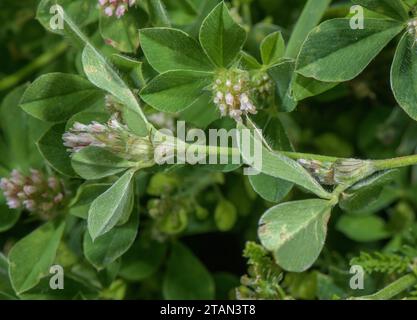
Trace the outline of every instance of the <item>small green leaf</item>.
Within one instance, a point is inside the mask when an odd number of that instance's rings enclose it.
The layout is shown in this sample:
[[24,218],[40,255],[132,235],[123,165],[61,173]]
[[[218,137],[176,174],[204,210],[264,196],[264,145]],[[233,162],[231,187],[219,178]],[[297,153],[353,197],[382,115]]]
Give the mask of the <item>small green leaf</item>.
[[88,212],[90,208],[91,203],[99,196],[107,190],[112,185],[107,183],[92,183],[86,182],[78,188],[75,196],[69,204],[70,209],[69,210],[70,214],[79,217],[83,219],[88,219]]
[[[146,136],[148,133],[148,123],[140,107],[139,102],[128,86],[106,59],[94,46],[84,33],[80,29],[77,24],[68,14],[64,9],[61,17],[64,23],[64,27],[62,31],[80,44],[84,45],[84,49],[82,53],[82,63],[85,74],[90,81],[92,83],[99,88],[106,91],[111,94],[123,104],[137,114],[138,121],[142,124],[141,136]],[[50,10],[51,4],[50,2],[55,0],[44,0],[39,7],[44,16]]]
[[281,201],[285,197],[286,197],[293,187],[293,183],[273,177],[268,175],[262,174],[257,175],[249,176],[249,180],[251,185],[256,192],[264,199],[270,202],[274,202],[276,203]]
[[152,67],[160,73],[163,73],[167,71],[178,70],[205,71],[211,71],[214,67],[207,58],[198,42],[184,32],[180,30],[168,28],[153,28],[149,29],[142,29],[140,32],[141,46],[148,61]]
[[[91,124],[94,121],[101,123],[105,123],[109,120],[110,116],[109,113],[103,111],[99,111],[87,110],[82,112],[78,113],[70,118],[66,123],[66,131],[68,131],[74,126],[75,122],[78,122],[87,125]],[[99,109],[102,109],[103,104],[100,104]]]
[[4,253],[0,253],[0,300],[13,300],[18,298],[16,297],[10,281],[8,272],[9,268],[9,263],[7,259],[3,254]]
[[405,21],[409,18],[408,13],[403,4],[400,0],[351,0],[355,4],[360,5],[370,10],[384,15],[391,18],[401,21]]
[[161,0],[145,0],[147,5],[150,20],[153,26],[165,27],[169,27],[170,25],[170,21],[166,10],[164,5]]
[[35,143],[44,132],[49,128],[50,124],[41,121],[25,113],[19,106],[22,97],[27,86],[27,84],[16,88],[6,95],[1,104],[0,111],[0,124],[2,131],[2,138],[0,143],[4,146],[5,151],[0,159],[0,163],[5,167],[25,169],[38,166],[42,164],[42,158],[37,149]]
[[23,96],[20,104],[23,109],[32,116],[41,120],[54,123],[65,122],[73,115],[88,108],[103,97],[103,92],[95,87],[89,82],[80,76],[70,74],[58,73],[49,73],[41,76],[37,79],[28,87]]
[[280,31],[269,34],[262,42],[261,45],[261,53],[262,61],[264,65],[273,65],[279,62],[279,60],[283,57],[285,50],[285,43]]
[[57,124],[49,129],[40,139],[37,144],[40,152],[48,164],[58,172],[62,174],[70,177],[75,176],[75,172],[71,164],[70,155],[66,148],[63,144],[62,137],[65,131],[65,124]]
[[229,201],[223,199],[217,204],[214,215],[214,218],[217,226],[220,231],[228,231],[233,228],[236,222],[237,218],[237,211],[235,206]]
[[385,221],[381,218],[377,216],[373,215],[360,216],[344,214],[338,221],[336,227],[337,229],[351,239],[358,242],[370,242],[382,240],[388,238],[390,234],[387,229]]
[[[259,139],[254,137],[253,131],[251,130],[249,137],[243,136],[244,139],[239,139],[239,147],[243,160],[250,166],[259,172],[297,184],[303,187],[321,197],[329,199],[331,195],[323,189],[319,183],[299,164],[295,161],[275,151],[270,151],[263,146],[262,147],[262,152],[258,153],[251,152],[251,147],[252,149],[256,142],[257,144],[261,143]],[[242,129],[246,129],[241,123],[238,126],[239,133],[242,137]],[[245,141],[246,147],[242,145],[241,141]],[[250,138],[247,141],[246,138]]]
[[215,291],[213,278],[202,263],[198,260],[188,248],[179,243],[173,243],[171,255],[167,263],[167,268],[163,282],[163,292],[164,298],[170,300],[174,299],[187,300],[209,300],[214,298]]
[[73,199],[71,201],[69,205],[70,207],[81,206],[92,203],[96,198],[107,190],[111,185],[112,184],[106,183],[97,183],[86,182],[80,186],[77,190],[77,192]]
[[208,56],[217,67],[227,67],[236,59],[246,40],[246,31],[238,24],[233,20],[225,3],[222,2],[215,7],[202,23],[199,36],[201,45]]
[[87,180],[99,179],[119,173],[131,167],[135,167],[135,163],[123,159],[118,157],[114,154],[102,148],[90,146],[83,149],[73,155],[71,162],[73,168],[78,175]]
[[329,90],[333,88],[339,84],[338,82],[325,82],[319,81],[313,78],[306,78],[300,74],[296,74],[292,82],[292,92],[293,96],[296,101],[300,101],[310,97],[316,96]]
[[206,92],[198,98],[191,106],[179,113],[179,119],[183,120],[199,128],[206,129],[206,127],[216,120],[220,118],[220,114],[217,107],[216,109],[212,103],[212,96],[210,92]]
[[404,29],[404,25],[396,21],[385,19],[364,19],[365,29],[350,29],[350,18],[341,18],[326,21],[321,24],[311,32],[304,43],[298,58],[296,68],[298,73],[306,77],[315,79],[326,82],[341,82],[351,80],[361,73],[383,48],[399,33]]
[[107,61],[92,45],[88,44],[84,49],[82,55],[82,62],[84,70],[89,80],[95,85],[111,94],[129,109],[137,114],[137,120],[141,122],[142,132],[141,136],[146,136],[148,133],[148,123],[140,107],[139,102],[128,86],[122,79],[116,71],[111,67]]
[[157,110],[172,113],[179,112],[189,107],[199,99],[204,93],[205,88],[211,83],[211,73],[192,71],[179,71],[169,71],[160,75],[155,78],[141,91],[140,95],[143,100]]
[[339,202],[339,205],[342,210],[347,211],[351,213],[362,212],[366,211],[367,208],[371,208],[380,198],[381,192],[382,194],[384,188],[387,184],[392,183],[394,179],[398,176],[398,170],[391,170],[387,171],[379,172],[366,179],[363,181],[359,182],[344,192]]
[[131,213],[133,201],[133,185],[132,180],[136,170],[129,170],[111,187],[96,199],[91,205],[88,217],[88,230],[93,241],[100,236],[108,232],[119,223],[120,219]]
[[295,62],[291,60],[286,60],[268,69],[268,73],[274,81],[276,90],[275,90],[278,101],[279,107],[279,111],[284,112],[290,112],[294,110],[297,105],[297,101],[294,99],[292,91],[292,83],[295,75],[294,71],[295,67]]
[[414,35],[407,33],[405,33],[401,39],[396,51],[391,69],[391,86],[396,99],[401,108],[412,118],[417,121],[417,107],[416,103],[417,99],[417,80],[414,73],[417,72],[416,44]]
[[139,223],[139,213],[132,213],[129,220],[125,225],[118,226],[101,236],[100,236],[93,241],[88,232],[85,233],[83,245],[84,254],[88,261],[92,264],[99,270],[103,269],[120,257],[131,247],[137,235]]
[[262,244],[266,249],[272,252],[277,263],[283,268],[288,271],[295,272],[302,272],[309,268],[317,259],[323,247],[325,241],[327,230],[327,223],[330,216],[331,207],[328,201],[315,199],[284,203],[276,206],[268,210],[262,217],[259,223],[259,227],[258,234]]
[[41,279],[49,274],[49,269],[53,263],[64,231],[65,226],[65,222],[54,222],[52,221],[45,224],[17,242],[10,251],[9,256],[9,272],[13,288],[19,294],[29,290],[38,284]]
[[160,266],[166,253],[166,244],[157,241],[140,238],[133,245],[129,250],[122,258],[122,266],[119,273],[121,277],[130,281],[140,281],[147,278],[156,272]]
[[240,63],[243,68],[249,70],[258,70],[262,69],[262,64],[260,64],[256,58],[249,54],[243,51],[240,54]]
[[52,7],[57,4],[61,6],[67,14],[68,13],[71,17],[75,17],[73,23],[78,26],[82,27],[91,22],[91,13],[97,13],[97,4],[95,1],[89,0],[41,0],[38,6],[38,9],[36,13],[36,18],[42,25],[46,29],[54,33],[63,35],[67,35],[70,31],[66,28],[52,28],[58,21],[57,11]]
[[[279,202],[290,192],[294,185],[293,183],[280,179],[260,173],[260,174],[249,176],[249,181],[253,189],[264,199],[271,202]],[[275,117],[263,116],[262,118],[262,114],[255,116],[255,120],[257,126],[262,129],[262,133],[270,146],[275,150],[286,151],[293,151],[293,148],[285,130],[279,118]]]
[[130,10],[119,19],[115,19],[104,14],[100,14],[99,26],[101,35],[105,41],[113,47],[122,52],[130,53],[134,53],[137,49],[139,45],[139,34],[138,30],[140,27],[139,23],[145,19],[146,15],[140,15],[140,11]]
[[290,38],[287,46],[285,55],[286,57],[295,59],[297,56],[309,32],[319,23],[326,11],[330,4],[331,0],[308,0],[304,7],[303,11],[298,19]]

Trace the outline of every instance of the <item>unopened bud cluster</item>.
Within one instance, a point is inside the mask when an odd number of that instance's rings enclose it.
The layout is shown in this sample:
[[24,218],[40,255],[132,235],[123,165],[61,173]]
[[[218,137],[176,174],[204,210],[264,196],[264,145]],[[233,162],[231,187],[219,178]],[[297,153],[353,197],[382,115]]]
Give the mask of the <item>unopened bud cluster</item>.
[[154,149],[149,137],[140,137],[131,132],[127,126],[123,124],[113,116],[105,125],[94,121],[87,125],[77,122],[76,121],[71,129],[63,135],[64,146],[68,147],[68,151],[72,153],[76,153],[85,148],[90,146],[103,148],[129,161],[135,161],[144,164],[153,163],[154,155]]
[[257,112],[256,107],[252,100],[252,90],[250,77],[248,72],[235,69],[223,71],[217,74],[214,85],[212,87],[214,95],[213,102],[218,108],[222,116],[229,116],[237,121],[241,121],[241,117],[248,114],[256,114]]
[[264,101],[271,97],[272,97],[274,83],[268,74],[264,72],[260,72],[253,75],[251,80],[253,88],[254,88],[254,94],[259,100]]
[[122,17],[128,10],[128,8],[133,6],[135,4],[136,0],[98,0],[100,6],[104,9],[104,13],[108,16],[110,17],[114,15],[118,18]]
[[25,209],[31,212],[38,213],[41,217],[46,219],[52,215],[63,201],[66,193],[62,182],[59,178],[52,176],[47,176],[38,170],[30,169],[30,175],[25,176],[17,170],[13,170],[9,178],[2,178],[0,181],[0,187],[3,192],[7,202],[8,207],[12,209]]

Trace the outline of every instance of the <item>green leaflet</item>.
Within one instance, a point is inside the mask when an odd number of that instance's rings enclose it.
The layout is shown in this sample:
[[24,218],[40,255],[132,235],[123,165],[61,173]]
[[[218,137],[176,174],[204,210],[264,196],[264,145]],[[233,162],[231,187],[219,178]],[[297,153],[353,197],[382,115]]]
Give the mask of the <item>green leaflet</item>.
[[148,13],[149,14],[152,25],[157,26],[165,27],[169,27],[170,25],[170,21],[163,3],[159,0],[145,0],[147,5]]
[[[64,30],[66,34],[74,38],[79,42],[83,44],[84,48],[82,55],[82,62],[84,71],[88,79],[96,86],[106,91],[111,94],[127,107],[137,114],[137,121],[141,123],[141,135],[146,136],[148,133],[148,123],[140,107],[139,102],[132,91],[106,59],[94,46],[68,14],[64,10],[62,17],[64,21]],[[40,10],[49,10],[48,3],[54,0],[46,0],[39,6]]]
[[227,67],[236,59],[246,40],[246,33],[244,29],[233,20],[224,2],[222,2],[216,6],[210,14],[206,17],[201,26],[199,37],[202,46],[207,55],[216,66],[221,67]]
[[146,18],[146,13],[143,13],[143,11],[129,10],[121,19],[114,19],[114,17],[109,17],[104,14],[100,14],[99,26],[100,32],[104,40],[109,44],[122,52],[131,53],[135,53],[139,45],[139,34],[138,29],[143,25]]
[[391,18],[401,21],[405,21],[409,18],[408,13],[403,4],[401,0],[352,0],[353,3],[360,5],[368,9],[379,13]]
[[[279,202],[293,189],[294,184],[290,182],[270,176],[260,173],[261,174],[249,176],[249,181],[253,189],[264,199],[271,202]],[[259,128],[261,128],[264,136],[268,143],[274,150],[293,151],[291,143],[279,118],[264,117],[263,119],[257,116],[255,120]]]
[[398,177],[398,170],[390,170],[377,173],[366,179],[356,184],[344,192],[339,202],[339,207],[343,210],[351,213],[362,212],[366,211],[367,208],[371,208],[380,198],[385,186],[390,183],[392,183],[395,178]]
[[336,225],[337,230],[338,230],[351,239],[358,242],[370,242],[377,241],[388,238],[390,235],[385,222],[382,218],[374,215],[358,216],[344,214],[338,221]]
[[42,162],[42,158],[38,152],[35,143],[43,133],[50,125],[28,115],[19,106],[20,100],[27,86],[23,85],[16,88],[6,95],[1,104],[0,111],[0,121],[2,132],[2,138],[0,141],[0,145],[8,148],[2,154],[0,162],[4,167],[10,167],[26,169],[32,166],[37,166]]
[[414,36],[406,32],[401,39],[396,51],[391,69],[391,87],[397,101],[400,106],[409,116],[415,120],[417,120],[417,107],[416,103],[417,99],[417,78],[416,74],[417,68],[417,49]]
[[267,37],[265,37],[261,44],[261,55],[262,61],[264,65],[273,65],[279,62],[279,60],[283,57],[285,50],[285,43],[280,31],[269,34]]
[[259,175],[249,176],[249,180],[252,187],[262,198],[270,202],[274,202],[276,203],[281,201],[291,190],[293,186],[293,183],[273,177],[268,175],[262,174],[257,174]]
[[102,148],[90,146],[83,149],[73,155],[71,161],[72,166],[74,170],[78,175],[87,180],[99,179],[119,173],[131,167],[135,167],[135,163],[123,159],[118,157],[114,154]]
[[405,26],[400,22],[386,19],[364,19],[365,29],[350,29],[350,18],[343,18],[325,21],[313,30],[309,35],[304,43],[298,58],[296,66],[296,71],[303,76],[326,82],[339,82],[351,80],[361,73],[366,67],[375,57]]
[[39,77],[27,88],[20,103],[23,110],[34,117],[47,122],[57,123],[64,122],[75,114],[88,108],[103,97],[103,92],[98,89],[85,79],[77,75],[60,73],[50,73]]
[[42,278],[49,274],[49,269],[54,262],[58,247],[65,228],[65,223],[61,222],[51,221],[40,227],[16,243],[11,250],[9,254],[9,273],[12,285],[15,291],[19,294],[27,291],[37,285]]
[[63,144],[62,137],[65,131],[65,124],[57,124],[49,129],[40,139],[37,143],[39,150],[41,154],[44,158],[47,163],[58,172],[64,175],[72,177],[76,175],[71,163],[70,155],[66,148]]
[[139,216],[138,212],[136,212],[131,215],[129,221],[121,226],[117,226],[105,234],[100,236],[93,241],[88,232],[85,233],[83,245],[84,253],[88,261],[93,264],[99,271],[112,263],[126,252],[132,245],[137,235],[139,223]]
[[272,252],[277,263],[287,271],[298,272],[304,271],[312,265],[318,257],[323,247],[325,241],[327,230],[327,223],[330,216],[331,206],[327,200],[312,199],[292,202],[283,203],[269,209],[262,217],[259,223],[258,234],[262,244],[266,249]]
[[206,92],[198,98],[191,106],[179,113],[179,118],[199,128],[205,129],[209,125],[220,117],[219,110],[212,105],[212,96],[210,92]]
[[119,273],[121,277],[130,281],[140,281],[147,278],[156,272],[162,263],[166,253],[167,245],[154,240],[149,240],[146,238],[139,238],[135,242],[128,251],[122,258],[122,267]]
[[214,282],[211,275],[204,266],[193,254],[189,249],[180,243],[177,242],[173,244],[171,254],[167,263],[167,268],[163,282],[163,292],[164,298],[169,300],[173,299],[188,300],[204,300],[213,299],[215,291]]
[[295,59],[297,56],[304,41],[308,34],[320,21],[331,1],[332,0],[308,0],[299,19],[298,19],[290,38],[285,54],[286,57]]
[[259,70],[262,68],[262,64],[259,63],[256,58],[247,53],[243,51],[240,54],[240,63],[244,69],[251,70]]
[[71,32],[65,28],[63,29],[57,28],[51,29],[51,22],[54,27],[58,22],[56,18],[58,17],[58,12],[54,6],[57,4],[65,8],[65,12],[74,19],[74,23],[79,26],[82,27],[91,22],[92,18],[90,13],[96,11],[97,2],[93,0],[41,0],[38,6],[38,9],[36,13],[36,19],[41,23],[43,27],[51,32],[63,35],[72,36]]
[[168,28],[153,28],[149,29],[144,29],[140,30],[141,46],[148,61],[152,67],[160,73],[173,70],[212,71],[214,67],[207,58],[202,49],[199,43],[184,32],[180,30]]
[[157,110],[172,113],[179,112],[186,109],[194,103],[205,93],[204,90],[212,81],[210,73],[193,71],[186,71],[179,70],[175,71],[169,71],[159,75],[155,78],[141,91],[140,95],[143,100]]
[[93,46],[87,45],[84,49],[82,55],[82,61],[84,70],[89,80],[98,87],[110,93],[128,108],[137,114],[137,121],[141,121],[142,129],[141,135],[145,136],[149,132],[147,127],[148,123],[140,107],[139,102],[125,82],[120,77],[116,72]]
[[[267,175],[292,182],[314,193],[320,197],[328,199],[332,196],[323,189],[319,183],[299,164],[295,161],[277,152],[267,150],[265,147],[262,147],[262,153],[252,155],[251,148],[253,148],[255,139],[252,130],[248,141],[245,141],[246,146],[244,149],[242,143],[243,139],[239,139],[239,148],[244,161],[250,166],[251,166],[256,170]],[[246,128],[241,124],[238,125],[239,136],[242,136],[242,130]],[[258,139],[256,143],[261,143]]]
[[133,199],[133,185],[132,180],[135,173],[134,169],[128,171],[122,176],[106,191],[101,195],[91,204],[88,216],[88,230],[91,237],[94,241],[100,236],[105,234],[118,224],[120,220],[131,214],[132,209]]
[[7,258],[1,253],[0,254],[0,300],[12,300],[16,299],[16,297],[10,281],[8,273],[9,265]]
[[83,219],[88,219],[88,213],[91,203],[99,196],[112,186],[108,183],[96,183],[86,182],[80,186],[77,191],[76,195],[71,200],[69,204],[69,212],[73,215],[79,217]]
[[333,88],[339,84],[338,82],[322,82],[317,80],[313,78],[306,78],[300,74],[296,74],[292,82],[292,93],[295,100],[298,101],[311,97],[316,96]]
[[274,66],[268,69],[268,73],[274,81],[276,90],[275,91],[277,97],[279,102],[279,111],[284,112],[290,112],[294,110],[297,105],[297,101],[294,99],[292,91],[292,83],[295,75],[294,71],[295,65],[294,61],[290,60],[285,60]]

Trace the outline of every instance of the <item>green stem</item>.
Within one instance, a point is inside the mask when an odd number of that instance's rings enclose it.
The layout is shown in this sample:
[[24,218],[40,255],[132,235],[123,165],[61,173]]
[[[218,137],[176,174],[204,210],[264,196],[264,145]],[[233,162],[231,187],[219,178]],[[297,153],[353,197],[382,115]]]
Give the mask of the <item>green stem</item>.
[[[400,157],[396,158],[381,160],[372,160],[372,163],[375,169],[375,171],[379,171],[409,166],[413,165],[417,165],[417,155],[412,155],[410,156]],[[238,148],[233,148],[217,146],[201,145],[200,146],[186,143],[184,143],[185,149],[192,147],[197,151],[204,153],[208,155],[227,156],[239,156],[240,152]],[[307,160],[314,160],[322,162],[328,162],[333,163],[339,160],[344,159],[342,158],[305,153],[294,152],[284,151],[276,151],[276,152],[294,160],[304,159]]]
[[[301,159],[310,160],[314,160],[326,162],[334,162],[341,158],[312,154],[302,153],[282,151],[277,151],[277,152],[290,158],[296,160]],[[240,155],[240,152],[238,148],[219,147],[213,146],[202,146],[206,152],[210,155],[218,155],[229,156]]]
[[355,298],[352,300],[387,300],[392,298],[396,296],[405,290],[409,288],[417,283],[417,279],[416,275],[412,274],[407,274],[392,283],[374,294]]
[[68,46],[66,43],[62,42],[48,51],[38,57],[30,63],[19,70],[15,73],[4,78],[0,80],[0,91],[6,90],[14,86],[19,83],[38,69],[39,69],[48,64],[63,53],[64,53]]
[[[403,167],[417,165],[417,155],[408,156],[382,160],[374,160],[372,161],[375,168],[378,171]],[[295,160],[301,159],[310,160],[314,160],[324,162],[334,162],[343,158],[341,158],[314,154],[283,151],[276,151],[281,154]],[[209,154],[230,155],[228,156],[239,154],[239,150],[236,148],[219,147],[207,146],[203,146]]]
[[374,165],[377,170],[385,170],[394,168],[407,167],[405,166],[417,165],[417,155],[410,155],[412,156],[408,156],[396,158],[381,160],[377,160],[373,161]]
[[242,11],[243,19],[246,24],[250,26],[252,25],[252,21],[251,12],[250,3],[244,3],[242,6]]

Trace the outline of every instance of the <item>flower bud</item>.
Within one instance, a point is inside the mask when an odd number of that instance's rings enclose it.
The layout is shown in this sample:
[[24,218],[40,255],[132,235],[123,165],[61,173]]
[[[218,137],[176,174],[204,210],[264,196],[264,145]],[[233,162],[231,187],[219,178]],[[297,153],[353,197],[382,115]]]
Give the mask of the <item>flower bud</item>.
[[241,117],[249,113],[256,114],[257,112],[255,105],[251,100],[251,93],[252,91],[249,74],[249,72],[236,69],[224,70],[218,73],[214,81],[213,90],[213,101],[219,110],[222,116],[229,116],[237,121],[241,121]]
[[103,8],[105,15],[106,15],[110,17],[114,15],[112,14],[115,14],[117,18],[121,18],[128,10],[128,8],[134,6],[136,2],[136,0],[98,0],[99,6]]
[[94,121],[88,125],[81,124],[76,122],[70,130],[63,135],[64,146],[68,147],[68,151],[72,153],[76,153],[87,147],[91,146],[103,148],[127,160],[137,162],[141,165],[146,166],[150,166],[154,164],[154,147],[149,137],[140,137],[136,135],[125,125],[120,122],[116,117],[112,117],[107,124],[101,124]]
[[37,170],[31,169],[29,175],[25,176],[20,172],[16,170],[12,170],[10,178],[2,178],[0,181],[0,188],[3,192],[6,198],[7,204],[11,209],[24,209],[30,212],[38,214],[43,219],[47,220],[53,216],[64,200],[66,193],[64,186],[61,180],[54,176],[48,176]]

